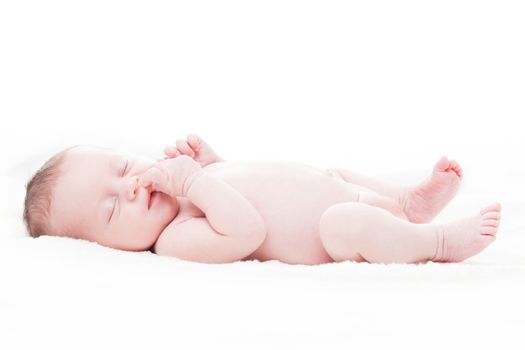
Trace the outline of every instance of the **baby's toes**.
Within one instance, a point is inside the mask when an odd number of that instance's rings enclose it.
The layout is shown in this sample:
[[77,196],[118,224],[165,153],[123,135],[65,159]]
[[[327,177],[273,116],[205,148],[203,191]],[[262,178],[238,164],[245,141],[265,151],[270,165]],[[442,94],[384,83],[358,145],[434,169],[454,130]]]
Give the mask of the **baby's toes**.
[[491,211],[483,214],[483,219],[492,219],[499,220],[501,219],[501,215],[500,212],[496,211]]
[[453,159],[450,164],[450,170],[454,171],[459,177],[462,177],[463,174],[461,166],[455,161]]
[[481,246],[482,249],[481,250],[485,248],[496,240],[496,236],[491,234],[487,234],[485,235],[481,235],[479,240],[478,241],[478,246]]
[[490,205],[481,210],[480,212],[482,215],[487,213],[494,212],[500,212],[501,210],[501,204],[497,203],[494,203]]
[[[482,219],[481,223],[480,232],[483,235],[496,235],[500,222],[499,216],[499,212],[494,211],[490,211],[483,214],[482,215]],[[496,208],[498,206],[496,205],[492,205],[488,207]]]
[[450,162],[447,157],[443,156],[442,156],[438,162],[435,165],[433,170],[436,172],[446,172],[450,166]]
[[498,227],[500,222],[499,220],[489,219],[483,221],[483,225],[485,226]]
[[497,227],[482,225],[480,229],[480,233],[483,235],[491,235],[495,236],[496,235],[498,230]]

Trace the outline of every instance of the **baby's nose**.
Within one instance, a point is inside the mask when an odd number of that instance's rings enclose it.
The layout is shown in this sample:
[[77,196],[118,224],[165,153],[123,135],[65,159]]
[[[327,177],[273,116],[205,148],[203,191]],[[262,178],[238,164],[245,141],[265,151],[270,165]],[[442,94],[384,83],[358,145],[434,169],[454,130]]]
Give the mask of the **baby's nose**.
[[139,180],[138,176],[134,176],[130,178],[130,182],[128,185],[127,194],[128,200],[132,201],[133,200],[136,198],[138,192],[139,184]]

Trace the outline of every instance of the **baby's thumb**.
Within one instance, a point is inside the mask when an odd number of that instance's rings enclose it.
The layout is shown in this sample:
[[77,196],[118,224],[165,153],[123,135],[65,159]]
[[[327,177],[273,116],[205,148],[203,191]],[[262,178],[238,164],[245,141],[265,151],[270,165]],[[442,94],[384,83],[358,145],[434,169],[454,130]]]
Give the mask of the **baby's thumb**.
[[144,187],[151,186],[153,191],[162,191],[165,186],[165,177],[162,171],[156,167],[152,167],[145,172],[140,178],[140,185]]

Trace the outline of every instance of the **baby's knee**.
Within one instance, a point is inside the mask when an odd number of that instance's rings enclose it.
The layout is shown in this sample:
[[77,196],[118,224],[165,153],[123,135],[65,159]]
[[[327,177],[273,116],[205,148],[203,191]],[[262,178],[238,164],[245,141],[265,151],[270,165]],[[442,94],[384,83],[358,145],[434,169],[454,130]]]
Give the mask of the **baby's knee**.
[[339,232],[339,233],[348,232],[349,227],[352,227],[353,231],[358,231],[366,228],[366,223],[370,218],[370,211],[371,207],[365,204],[354,202],[346,202],[334,205],[328,208],[322,215],[319,222],[321,232],[329,232],[332,234]]
[[352,202],[350,203],[343,203],[335,205],[326,210],[321,217],[320,222],[320,238],[323,245],[328,254],[336,261],[342,261],[346,260],[355,261],[365,261],[359,253],[358,254],[363,238],[366,234],[368,227],[367,221],[368,215],[367,205]]

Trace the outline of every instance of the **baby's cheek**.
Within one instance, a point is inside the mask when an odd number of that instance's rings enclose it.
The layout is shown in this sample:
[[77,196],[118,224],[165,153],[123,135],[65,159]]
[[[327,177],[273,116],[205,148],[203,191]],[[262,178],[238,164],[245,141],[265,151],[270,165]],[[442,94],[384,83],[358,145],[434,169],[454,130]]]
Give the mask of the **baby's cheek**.
[[156,230],[160,230],[161,231],[175,218],[178,213],[179,209],[178,205],[171,203],[167,203],[164,205],[160,206],[153,212],[148,213],[147,217],[142,217],[147,223],[148,225]]

